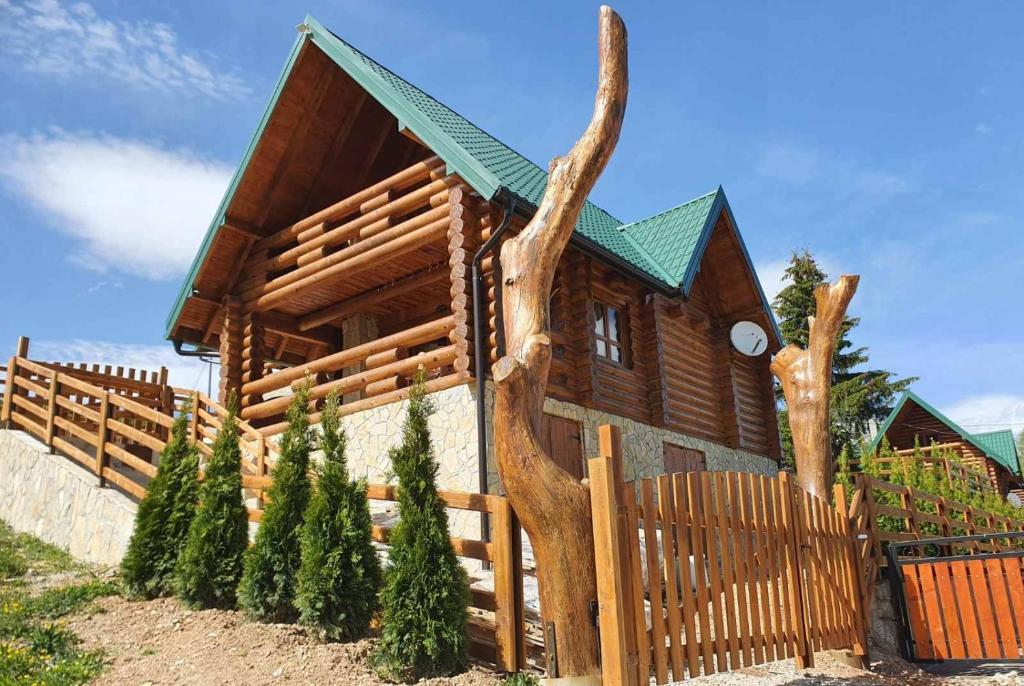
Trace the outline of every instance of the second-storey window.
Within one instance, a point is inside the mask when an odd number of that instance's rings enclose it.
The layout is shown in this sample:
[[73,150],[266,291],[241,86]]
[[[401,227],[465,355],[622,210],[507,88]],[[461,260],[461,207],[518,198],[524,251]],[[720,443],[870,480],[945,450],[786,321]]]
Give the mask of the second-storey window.
[[594,301],[594,316],[595,326],[594,330],[596,350],[598,355],[622,365],[627,365],[627,352],[625,344],[624,318],[621,310],[601,302]]

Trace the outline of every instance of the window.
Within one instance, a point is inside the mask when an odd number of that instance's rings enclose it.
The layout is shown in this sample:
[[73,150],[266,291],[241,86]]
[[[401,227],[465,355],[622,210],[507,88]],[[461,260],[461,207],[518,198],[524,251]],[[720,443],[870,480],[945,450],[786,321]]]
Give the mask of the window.
[[595,300],[594,305],[594,326],[595,344],[598,355],[619,364],[626,365],[627,363],[625,324],[621,310]]

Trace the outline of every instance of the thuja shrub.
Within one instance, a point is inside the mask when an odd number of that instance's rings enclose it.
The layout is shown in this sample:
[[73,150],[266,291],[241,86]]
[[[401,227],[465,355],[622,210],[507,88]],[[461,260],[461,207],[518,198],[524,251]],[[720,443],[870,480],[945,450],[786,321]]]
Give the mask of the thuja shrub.
[[338,399],[333,393],[328,398],[321,414],[321,436],[319,442],[324,461],[316,470],[317,477],[312,497],[306,512],[301,541],[301,559],[296,600],[301,622],[322,640],[335,641],[356,639],[367,635],[375,611],[381,582],[380,564],[372,541],[370,512],[365,480],[350,481],[346,459],[346,436],[342,428]]
[[244,554],[248,545],[248,513],[242,496],[241,454],[235,404],[230,402],[228,415],[224,420],[216,438],[200,489],[198,510],[190,526],[187,541],[178,561],[176,572],[176,590],[180,598],[191,607],[232,609],[237,605],[237,590],[242,574]]
[[133,533],[121,565],[122,577],[128,596],[148,599],[173,594],[174,573],[179,555],[185,544],[198,500],[198,477],[199,453],[187,436],[190,407],[186,406],[174,421],[157,472],[138,508]]
[[311,442],[308,408],[309,399],[308,386],[297,391],[287,412],[288,425],[280,443],[280,457],[271,474],[273,482],[267,493],[268,501],[254,543],[245,556],[243,576],[239,592],[240,605],[252,619],[268,622],[284,622],[296,619],[297,613],[294,603],[296,577],[301,560],[300,541],[305,512],[310,499],[309,467]]
[[389,452],[393,470],[398,479],[398,502],[400,519],[390,538],[389,563],[381,596],[382,609],[381,637],[372,661],[379,675],[388,680],[410,682],[434,676],[445,676],[464,669],[466,662],[466,627],[469,596],[467,576],[451,545],[446,511],[436,487],[437,469],[427,423],[433,409],[420,378],[412,391],[401,444]]

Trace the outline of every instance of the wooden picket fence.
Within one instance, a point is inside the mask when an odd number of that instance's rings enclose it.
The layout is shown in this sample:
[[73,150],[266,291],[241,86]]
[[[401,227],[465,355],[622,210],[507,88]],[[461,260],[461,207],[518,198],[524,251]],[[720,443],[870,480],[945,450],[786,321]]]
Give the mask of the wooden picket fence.
[[601,426],[601,455],[589,461],[597,569],[604,685],[647,684],[652,673],[658,685],[791,657],[800,668],[812,666],[814,651],[849,648],[859,655],[866,654],[866,627],[858,562],[851,540],[843,490],[836,489],[836,507],[799,489],[784,472],[777,478],[733,472],[705,472],[665,475],[635,483],[622,481],[620,440],[616,427]]

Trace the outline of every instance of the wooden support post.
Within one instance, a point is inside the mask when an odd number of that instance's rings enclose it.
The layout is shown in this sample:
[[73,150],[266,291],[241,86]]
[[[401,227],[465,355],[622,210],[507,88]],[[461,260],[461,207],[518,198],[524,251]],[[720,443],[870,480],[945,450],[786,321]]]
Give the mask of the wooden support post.
[[602,456],[588,460],[590,480],[591,502],[595,553],[601,660],[601,686],[623,686],[631,683],[627,644],[627,633],[632,627],[632,618],[626,616],[625,599],[629,589],[626,582],[627,564],[621,555],[618,493],[620,481],[616,479],[615,453],[619,451],[617,427],[600,426]]
[[29,354],[29,345],[30,341],[28,337],[20,336],[18,340],[16,351],[16,356],[27,359]]
[[193,444],[197,443],[199,438],[198,430],[199,420],[199,416],[198,412],[199,406],[199,395],[198,391],[193,391],[190,402],[191,406],[190,437]]
[[513,551],[513,518],[511,506],[506,499],[500,499],[500,505],[492,512],[491,521],[492,527],[491,544],[494,550],[495,626],[495,651],[496,665],[500,671],[515,672],[526,665],[518,663],[519,648],[518,643],[524,640],[523,627],[518,626],[516,606],[517,601],[515,589],[516,573]]
[[55,371],[51,371],[50,385],[49,389],[46,428],[46,437],[45,442],[51,453],[54,452],[53,443],[55,428],[55,418],[57,411],[56,400],[59,390],[59,382],[60,374]]
[[805,583],[802,572],[805,567],[801,554],[803,541],[801,533],[802,528],[795,505],[796,495],[795,489],[788,472],[780,472],[778,480],[782,502],[783,526],[788,535],[786,542],[788,585],[790,595],[791,621],[796,633],[795,662],[798,670],[807,669],[814,666],[813,653],[808,637],[807,626],[807,614],[804,601],[804,593]]
[[15,393],[16,386],[14,381],[17,375],[17,356],[12,356],[9,360],[6,373],[2,410],[0,416],[0,420],[5,428],[12,428],[12,422],[11,418],[13,405],[13,397]]
[[99,412],[99,420],[97,432],[98,439],[96,449],[95,471],[100,487],[105,486],[104,472],[107,460],[106,455],[106,447],[108,435],[108,421],[111,411],[111,406],[109,401],[110,393],[108,392],[102,396]]

